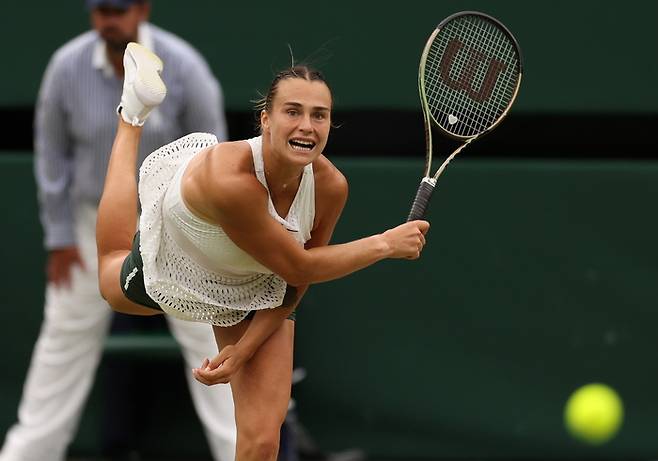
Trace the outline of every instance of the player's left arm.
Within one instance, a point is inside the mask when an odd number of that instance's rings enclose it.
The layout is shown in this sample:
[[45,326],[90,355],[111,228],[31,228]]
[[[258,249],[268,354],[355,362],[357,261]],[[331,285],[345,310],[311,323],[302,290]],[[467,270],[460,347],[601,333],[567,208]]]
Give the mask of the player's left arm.
[[[305,245],[306,249],[328,245],[346,201],[347,195],[347,183],[343,175],[325,158],[321,157],[318,172],[314,174],[316,185],[316,210],[314,226],[310,238]],[[289,285],[284,298],[282,306],[276,309],[266,309],[257,311],[253,320],[243,336],[236,345],[245,349],[250,357],[257,349],[297,307],[309,285],[294,287]]]
[[[257,311],[245,332],[236,344],[224,347],[216,357],[209,361],[204,363],[201,368],[195,370],[194,374],[196,379],[205,384],[209,385],[229,382],[232,376],[280,326],[285,319],[296,309],[307,289],[308,285],[296,287],[288,286],[282,306],[274,309],[265,309]],[[311,238],[305,243],[305,249],[328,245],[345,204],[348,190],[345,178],[329,161],[321,157],[315,174],[316,190],[316,210],[314,227],[311,233]]]

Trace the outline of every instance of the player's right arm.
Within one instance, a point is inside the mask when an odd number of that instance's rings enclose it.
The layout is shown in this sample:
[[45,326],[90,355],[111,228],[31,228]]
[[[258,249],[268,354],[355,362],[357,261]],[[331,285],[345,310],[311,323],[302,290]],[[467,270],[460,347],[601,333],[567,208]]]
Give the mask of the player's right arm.
[[[252,173],[240,170],[227,163],[239,157],[232,152],[215,152],[223,157],[222,164],[214,168],[207,168],[208,178],[197,195],[204,198],[202,216],[221,226],[234,243],[262,264],[283,278],[291,286],[301,286],[339,278],[387,258],[418,258],[425,241],[425,236],[430,224],[422,220],[406,223],[382,233],[343,244],[323,246],[305,249],[278,223],[269,215],[267,206],[268,194]],[[230,144],[222,144],[215,149],[231,149]],[[200,209],[192,204],[194,210]]]

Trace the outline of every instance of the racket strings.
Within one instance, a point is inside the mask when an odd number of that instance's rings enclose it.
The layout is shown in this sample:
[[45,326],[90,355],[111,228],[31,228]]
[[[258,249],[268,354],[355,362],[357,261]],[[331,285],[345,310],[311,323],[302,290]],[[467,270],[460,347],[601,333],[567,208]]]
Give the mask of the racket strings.
[[497,25],[480,17],[470,16],[463,16],[447,24],[441,29],[432,42],[425,59],[423,90],[433,118],[446,131],[457,136],[468,137],[476,135],[490,128],[504,113],[513,100],[519,76],[519,57],[515,44]]
[[[456,133],[460,135],[470,135],[474,133],[464,131],[470,127],[475,132],[485,131],[503,112],[506,104],[501,105],[500,99],[504,98],[504,93],[494,92],[495,80],[499,72],[505,68],[504,62],[491,60],[489,66],[476,65],[474,70],[471,54],[461,53],[462,59],[456,62],[459,71],[472,73],[471,78],[468,84],[471,88],[459,93],[464,106],[460,118],[465,119],[465,124],[454,128],[461,128]],[[456,100],[454,91],[452,100],[448,100],[449,105],[457,105],[461,102]],[[465,46],[473,46],[469,41],[465,41]],[[492,39],[489,37],[487,45],[491,46]],[[480,51],[476,56],[485,55]],[[473,88],[479,88],[477,94]]]
[[[489,72],[493,63],[505,63],[499,60],[493,61],[494,57],[490,57],[492,53],[481,51],[490,49],[501,43],[500,39],[493,34],[501,33],[493,26],[477,21],[472,20],[463,22],[465,32],[460,31],[458,26],[454,28],[453,35],[457,36],[461,33],[467,40],[462,40],[464,47],[475,51],[476,56],[492,59],[487,66],[479,65],[481,58],[473,70],[473,54],[463,52],[459,54],[456,62],[452,63],[457,70],[456,74],[460,75],[464,72],[472,72],[472,78],[465,84],[470,86],[467,91],[447,93],[449,106],[464,105],[460,118],[465,118],[466,122],[458,128],[462,130],[456,133],[460,135],[471,135],[465,131],[469,126],[476,132],[482,132],[501,115],[506,105],[501,106],[499,99],[503,97],[503,93],[497,91],[495,95],[492,87],[496,82],[491,82],[492,75],[497,78],[498,74]],[[484,101],[480,101],[472,95],[477,87],[481,91],[475,96],[480,96]],[[487,88],[490,94],[487,96]],[[457,100],[458,95],[461,101]],[[500,94],[500,98],[495,97]]]
[[[511,101],[513,97],[518,75],[516,71],[518,60],[516,56],[516,48],[503,33],[491,24],[483,22],[489,33],[485,46],[489,55],[494,60],[499,63],[503,63],[506,67],[502,71],[500,77],[500,85],[501,91],[497,92],[492,92],[492,100],[487,109],[491,111],[495,108],[501,108],[505,109]],[[491,85],[495,85],[496,81],[486,83],[486,79],[491,79],[497,77],[497,75],[487,73],[483,79],[483,84],[487,83]],[[495,119],[502,114],[496,112]],[[481,65],[478,69],[485,69]],[[506,72],[508,67],[510,68],[510,72]]]
[[466,42],[468,46],[474,46],[477,50],[479,46],[487,50],[486,55],[491,58],[490,62],[500,64],[500,67],[504,66],[500,78],[501,91],[493,92],[499,72],[490,72],[491,66],[477,66],[472,85],[477,88],[487,88],[492,87],[490,97],[484,101],[481,108],[472,99],[468,98],[468,112],[467,119],[473,120],[475,129],[479,132],[484,131],[502,115],[513,95],[513,91],[506,91],[510,89],[505,80],[505,72],[511,57],[509,52],[514,53],[514,50],[501,32],[491,24],[477,21],[468,21],[470,32],[483,39],[482,44]]
[[[486,128],[493,119],[500,115],[495,109],[500,109],[500,103],[496,101],[496,94],[492,100],[489,95],[493,92],[492,86],[497,82],[491,81],[491,77],[497,77],[497,72],[491,73],[490,70],[493,64],[485,66],[478,64],[483,60],[492,56],[490,52],[485,54],[482,50],[492,49],[503,42],[495,34],[500,35],[500,31],[488,23],[472,20],[462,21],[464,31],[460,31],[460,24],[456,24],[452,29],[449,43],[454,43],[454,37],[461,34],[463,39],[456,43],[463,43],[464,47],[475,51],[468,53],[462,52],[456,56],[456,61],[446,63],[457,70],[456,74],[460,75],[465,72],[471,74],[465,77],[470,79],[464,84],[469,87],[466,92],[457,93],[453,92],[448,94],[448,104],[460,102],[455,99],[457,95],[461,97],[461,102],[466,107],[461,116],[471,121],[474,129],[480,131]],[[481,107],[475,102],[480,102],[473,96],[474,88],[480,88],[480,96],[487,104]],[[498,60],[493,61],[496,57],[494,56],[490,63],[500,64],[506,62]],[[473,62],[473,53],[477,58],[477,62]],[[485,94],[481,95],[484,90]],[[486,94],[487,90],[490,94]]]

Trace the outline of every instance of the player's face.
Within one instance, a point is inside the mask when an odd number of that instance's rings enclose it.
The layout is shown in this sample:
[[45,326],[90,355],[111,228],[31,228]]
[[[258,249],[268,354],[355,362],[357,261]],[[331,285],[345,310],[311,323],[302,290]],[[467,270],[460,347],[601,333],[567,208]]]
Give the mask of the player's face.
[[93,27],[106,42],[109,47],[119,52],[123,52],[130,41],[137,41],[139,24],[148,19],[149,8],[148,3],[137,3],[130,6],[126,9],[121,9],[104,6],[94,8],[91,12],[91,22]]
[[269,112],[263,112],[261,116],[261,123],[263,130],[263,136],[267,136],[270,144],[274,151],[301,165],[309,164],[320,155],[326,146],[331,124],[331,111],[332,99],[330,91],[326,84],[320,81],[310,81],[300,78],[289,78],[280,81]]

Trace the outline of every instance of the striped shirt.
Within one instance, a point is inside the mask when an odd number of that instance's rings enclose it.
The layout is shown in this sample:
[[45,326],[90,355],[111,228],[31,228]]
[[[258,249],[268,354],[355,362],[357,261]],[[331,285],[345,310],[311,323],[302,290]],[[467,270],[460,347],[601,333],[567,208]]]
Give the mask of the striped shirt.
[[[75,245],[74,222],[74,211],[77,206],[88,204],[98,206],[117,125],[116,107],[120,100],[123,83],[116,75],[105,54],[105,44],[93,29],[73,39],[55,52],[46,69],[38,96],[35,118],[35,171],[40,208],[40,216],[44,231],[44,242],[47,249]],[[190,132],[208,132],[216,135],[220,141],[228,139],[221,88],[204,59],[193,47],[178,37],[153,25],[144,23],[140,26],[139,41],[160,56],[164,64],[162,76],[169,91],[164,102],[152,112],[144,127],[140,145],[139,163],[153,150]]]

